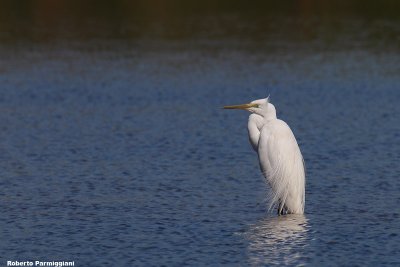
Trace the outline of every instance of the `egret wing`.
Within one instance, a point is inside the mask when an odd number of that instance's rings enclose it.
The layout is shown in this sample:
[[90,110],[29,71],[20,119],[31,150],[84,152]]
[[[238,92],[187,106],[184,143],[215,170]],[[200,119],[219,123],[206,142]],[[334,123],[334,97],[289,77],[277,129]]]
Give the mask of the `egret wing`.
[[304,213],[305,191],[305,174],[302,156],[296,140],[291,130],[287,124],[281,120],[277,120],[272,123],[267,124],[262,128],[258,148],[260,167],[271,188],[271,207],[277,204],[279,209],[285,208],[291,213]]

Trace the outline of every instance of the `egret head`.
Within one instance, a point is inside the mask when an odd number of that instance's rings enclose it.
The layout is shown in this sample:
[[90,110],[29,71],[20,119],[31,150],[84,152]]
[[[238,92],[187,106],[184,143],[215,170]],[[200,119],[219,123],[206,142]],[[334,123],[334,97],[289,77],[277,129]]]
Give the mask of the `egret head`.
[[269,102],[269,95],[267,98],[255,100],[247,104],[228,106],[224,106],[224,109],[240,109],[249,111],[249,112],[257,114],[267,119],[272,118],[276,118],[276,111],[274,105]]

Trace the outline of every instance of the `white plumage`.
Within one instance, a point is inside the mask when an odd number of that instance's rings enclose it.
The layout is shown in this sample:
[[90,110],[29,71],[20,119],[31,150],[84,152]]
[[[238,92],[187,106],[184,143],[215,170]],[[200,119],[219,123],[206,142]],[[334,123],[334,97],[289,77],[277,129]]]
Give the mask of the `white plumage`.
[[278,210],[278,215],[287,214],[303,214],[305,202],[305,178],[304,161],[295,137],[289,127],[284,121],[277,119],[275,107],[270,103],[268,98],[264,99],[256,100],[248,104],[233,106],[225,106],[224,109],[244,109],[254,113],[249,116],[248,126],[249,140],[254,150],[258,153],[260,168],[267,181],[271,188],[270,201],[270,208],[276,206]]

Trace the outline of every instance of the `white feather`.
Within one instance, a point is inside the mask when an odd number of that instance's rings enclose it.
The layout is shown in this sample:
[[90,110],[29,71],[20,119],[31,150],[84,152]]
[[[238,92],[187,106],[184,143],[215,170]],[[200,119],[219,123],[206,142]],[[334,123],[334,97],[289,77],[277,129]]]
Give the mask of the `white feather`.
[[249,140],[253,148],[257,153],[258,151],[258,144],[260,135],[260,131],[262,128],[264,124],[263,117],[260,116],[256,114],[252,114],[249,116],[248,127]]
[[260,166],[262,172],[271,187],[270,201],[271,201],[270,209],[276,205],[278,209],[278,214],[284,214],[289,213],[300,214],[304,214],[305,198],[305,175],[303,158],[296,140],[290,128],[284,121],[277,119],[275,107],[269,102],[269,98],[252,101],[248,104],[229,106],[223,107],[226,109],[244,109],[254,114],[249,115],[248,129],[249,139],[253,148],[258,154]]
[[254,114],[249,115],[248,129],[249,138],[254,150],[258,153],[260,168],[271,188],[270,199],[270,209],[276,206],[279,214],[289,213],[304,214],[305,198],[305,178],[304,161],[295,137],[287,124],[283,121],[276,118],[276,112],[275,108],[269,101],[269,99],[262,99],[251,102],[258,104],[258,107],[254,107],[247,109]]
[[271,188],[271,194],[270,199],[271,203],[270,208],[276,205],[281,213],[284,209],[287,213],[304,214],[305,194],[305,175],[302,155],[295,138],[288,125],[282,121],[277,119],[269,122],[265,123],[261,130],[260,137],[258,144],[258,152],[261,171],[266,178]]

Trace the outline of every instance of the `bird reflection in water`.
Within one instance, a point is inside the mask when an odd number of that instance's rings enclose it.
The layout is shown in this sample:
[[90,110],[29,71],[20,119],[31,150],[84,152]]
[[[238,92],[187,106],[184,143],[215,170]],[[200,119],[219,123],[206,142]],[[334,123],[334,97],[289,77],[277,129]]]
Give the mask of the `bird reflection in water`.
[[308,240],[307,233],[309,229],[305,215],[292,214],[290,215],[265,218],[254,225],[252,225],[245,235],[248,242],[248,253],[250,264],[254,266],[258,266],[275,264],[294,265],[301,265],[306,263],[303,252],[306,248],[308,244]]

